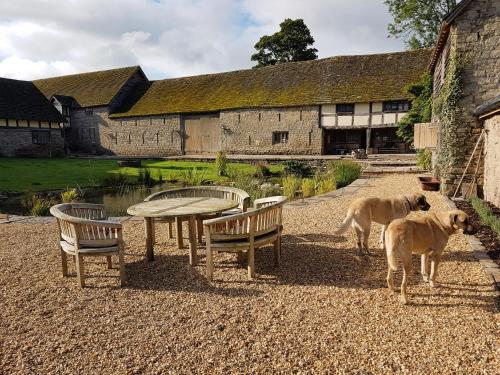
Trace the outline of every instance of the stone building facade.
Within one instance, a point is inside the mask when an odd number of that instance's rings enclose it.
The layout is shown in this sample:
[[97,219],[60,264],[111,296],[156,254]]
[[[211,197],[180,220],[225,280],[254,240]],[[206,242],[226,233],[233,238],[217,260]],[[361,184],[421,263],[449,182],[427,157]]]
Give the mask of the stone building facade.
[[[434,103],[439,103],[443,96],[450,94],[445,92],[454,72],[459,80],[459,91],[455,114],[451,117],[448,112],[440,117],[436,104],[433,113],[433,121],[440,124],[438,135],[436,171],[441,181],[441,192],[450,195],[454,193],[477,141],[483,129],[483,123],[472,113],[477,106],[497,95],[499,91],[500,71],[500,2],[493,0],[464,0],[443,22],[437,44],[431,60],[431,68],[434,83],[433,96]],[[484,170],[482,160],[478,170],[477,180],[478,194],[482,194],[484,182]],[[473,178],[478,158],[474,158],[464,180],[469,183]],[[447,136],[447,126],[452,129]]]
[[75,110],[71,111],[71,121],[73,125],[69,134],[73,151],[85,153],[130,156],[149,156],[154,157],[180,154],[182,149],[181,124],[180,115],[148,116],[120,119],[109,119],[109,107],[102,106]]
[[319,120],[319,106],[302,106],[304,107],[248,109],[225,111],[220,112],[222,149],[229,153],[258,154],[322,154],[322,131]]

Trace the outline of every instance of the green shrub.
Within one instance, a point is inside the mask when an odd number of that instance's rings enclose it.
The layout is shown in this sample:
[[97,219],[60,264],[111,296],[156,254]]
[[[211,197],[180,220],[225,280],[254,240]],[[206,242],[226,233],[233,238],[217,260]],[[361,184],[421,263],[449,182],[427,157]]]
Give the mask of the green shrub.
[[261,179],[268,177],[272,174],[271,173],[269,168],[265,162],[258,162],[256,165],[256,169],[255,176]]
[[421,168],[428,171],[432,170],[432,153],[429,149],[426,149],[422,150],[418,150],[417,153],[417,158],[416,165]]
[[324,194],[328,192],[333,191],[336,189],[336,184],[335,180],[331,177],[320,180],[317,187],[317,194]]
[[33,216],[49,216],[50,212],[50,207],[58,203],[55,199],[48,197],[44,197],[40,195],[36,194],[32,194],[22,200],[22,205],[26,212]]
[[73,202],[79,199],[80,197],[79,192],[76,190],[78,189],[67,189],[67,190],[63,192],[60,194],[62,202],[64,203],[68,203]]
[[302,178],[307,177],[308,177],[312,174],[312,170],[310,166],[306,163],[302,161],[294,160],[290,160],[283,163],[284,167],[284,174],[288,176],[290,175]]
[[490,227],[497,235],[500,239],[500,219],[495,215],[491,209],[485,202],[478,198],[470,198],[470,202],[475,211],[477,212],[480,217],[482,223]]
[[215,165],[216,171],[218,176],[227,176],[227,172],[228,160],[227,156],[225,152],[219,151],[216,156]]
[[289,176],[285,176],[282,180],[283,190],[283,194],[289,198],[292,199],[295,197],[297,192],[301,186],[301,179],[293,175],[287,175]]
[[190,169],[188,169],[182,170],[178,175],[178,180],[181,181],[184,186],[197,186],[202,184],[205,179],[205,174],[203,170],[199,170],[198,168],[194,167]]
[[316,184],[315,180],[308,178],[304,178],[306,179],[302,179],[301,185],[302,195],[305,198],[310,197],[315,195],[316,189]]
[[128,184],[127,179],[127,175],[120,170],[119,171],[119,172],[115,174],[112,174],[103,179],[102,183],[100,184],[104,187],[120,187]]
[[336,184],[336,188],[341,188],[346,186],[358,179],[361,174],[361,167],[358,163],[348,160],[339,160],[331,162],[328,166],[329,171],[333,177]]

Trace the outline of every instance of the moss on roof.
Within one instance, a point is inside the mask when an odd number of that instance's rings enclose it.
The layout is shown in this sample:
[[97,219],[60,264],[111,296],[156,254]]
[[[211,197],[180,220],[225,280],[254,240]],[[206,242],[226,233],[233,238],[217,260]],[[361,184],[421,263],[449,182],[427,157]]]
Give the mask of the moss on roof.
[[32,81],[44,94],[48,99],[55,95],[61,95],[73,97],[79,106],[84,107],[108,105],[121,88],[132,75],[140,68],[136,66],[120,68],[102,71],[83,73],[43,79]]
[[64,122],[65,119],[50,102],[37,88],[32,82],[2,78],[0,78],[0,118],[9,119],[43,121]]
[[262,68],[154,81],[141,86],[111,117],[123,117],[179,113],[205,112],[239,108],[291,106],[351,102],[361,102],[402,99],[410,98],[404,86],[416,81],[426,71],[431,51],[427,49],[404,52],[354,56],[342,56],[310,61],[283,64]]

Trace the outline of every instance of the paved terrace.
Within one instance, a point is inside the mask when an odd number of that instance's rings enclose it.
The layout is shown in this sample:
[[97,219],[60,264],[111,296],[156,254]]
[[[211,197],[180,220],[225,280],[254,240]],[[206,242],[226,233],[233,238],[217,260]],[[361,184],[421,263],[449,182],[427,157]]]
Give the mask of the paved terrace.
[[[414,175],[392,175],[369,180],[342,192],[287,206],[284,211],[283,265],[274,269],[271,248],[260,249],[256,257],[257,280],[248,280],[244,269],[237,269],[234,256],[221,254],[216,257],[215,283],[207,283],[202,249],[200,266],[189,267],[187,250],[177,250],[174,241],[167,240],[164,226],[158,230],[155,262],[144,260],[143,227],[140,221],[127,220],[124,224],[128,287],[118,288],[118,270],[107,270],[104,259],[88,260],[88,287],[80,290],[75,277],[62,278],[55,222],[37,223],[23,221],[0,225],[0,289],[2,297],[0,301],[0,367],[4,373],[221,373],[297,372],[372,373],[377,374],[400,373],[423,374],[435,373],[498,374],[500,359],[497,352],[498,316],[491,282],[473,256],[465,236],[456,234],[450,241],[440,268],[441,289],[429,289],[416,273],[410,279],[409,290],[410,306],[400,306],[398,295],[389,293],[385,285],[386,263],[384,254],[376,249],[380,228],[376,224],[369,241],[376,255],[369,257],[357,257],[352,233],[340,238],[333,235],[350,202],[357,196],[407,193],[419,190]],[[446,200],[437,193],[429,192],[427,196],[433,210],[447,209]],[[418,269],[418,261],[415,256],[413,268]]]

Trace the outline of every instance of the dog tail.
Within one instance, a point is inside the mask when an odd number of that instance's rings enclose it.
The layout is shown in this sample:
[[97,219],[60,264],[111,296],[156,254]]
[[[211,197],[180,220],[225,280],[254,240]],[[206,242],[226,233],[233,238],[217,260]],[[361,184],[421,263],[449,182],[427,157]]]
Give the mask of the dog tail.
[[394,251],[394,246],[396,246],[396,244],[393,237],[392,238],[387,230],[385,233],[385,243],[387,258],[388,264],[390,268],[395,272],[398,268],[398,264],[396,255]]
[[339,227],[337,229],[335,233],[336,235],[340,235],[347,231],[351,224],[353,220],[353,218],[352,211],[349,209],[346,216]]

